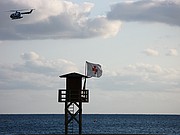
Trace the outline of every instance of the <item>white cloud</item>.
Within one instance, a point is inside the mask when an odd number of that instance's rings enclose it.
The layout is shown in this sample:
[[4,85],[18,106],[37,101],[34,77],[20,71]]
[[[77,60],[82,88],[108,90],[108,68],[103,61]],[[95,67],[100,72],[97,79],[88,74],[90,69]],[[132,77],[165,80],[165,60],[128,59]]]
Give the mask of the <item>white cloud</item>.
[[117,71],[107,71],[109,70],[104,71],[104,77],[102,81],[97,83],[98,87],[102,88],[105,90],[114,90],[125,91],[123,90],[130,91],[160,91],[180,91],[179,87],[180,85],[180,71],[179,69],[165,68],[164,68],[159,65],[154,65],[143,63],[138,63],[136,64],[132,64],[127,66],[123,68],[119,68],[119,70]]
[[162,73],[162,69],[163,70],[159,65],[153,65],[141,63],[138,63],[134,65],[128,65],[128,67],[127,68],[136,72],[140,72],[143,73],[141,72],[154,73]]
[[32,89],[30,90],[36,89],[34,90],[43,89],[56,89],[59,83],[58,76],[65,73],[72,72],[78,72],[79,70],[74,63],[71,62],[63,59],[52,60],[48,60],[44,58],[43,58],[38,54],[34,52],[29,52],[31,53],[25,53],[21,55],[21,59],[22,58],[24,63],[12,64],[13,65],[0,64],[0,75],[1,73],[0,80],[0,88],[1,90],[6,89]]
[[40,59],[40,57],[37,53],[33,52],[29,52],[31,53],[24,53],[20,56],[25,60],[30,60],[31,61],[35,60]]
[[87,26],[89,26],[89,28],[88,32],[89,36],[92,35],[101,35],[105,38],[113,36],[115,36],[119,31],[121,24],[119,21],[110,21],[106,19],[108,18],[101,16],[100,16],[92,20],[90,20],[88,21]]
[[170,56],[178,56],[178,51],[175,49],[169,49],[168,53],[165,55]]
[[24,18],[19,20],[11,20],[8,13],[0,14],[0,18],[4,18],[0,23],[0,40],[8,40],[31,39],[51,39],[72,38],[80,38],[103,37],[108,37],[116,35],[120,29],[121,23],[118,21],[109,20],[105,17],[101,16],[97,16],[92,18],[89,16],[94,4],[86,2],[82,4],[78,4],[63,0],[62,1],[56,0],[51,1],[47,0],[31,0],[33,1],[25,0],[10,0],[6,2],[0,0],[0,6],[1,10],[19,9],[30,8],[28,9],[35,8],[35,10],[32,14],[28,15],[24,15]]
[[115,4],[111,6],[111,11],[107,14],[108,18],[113,20],[132,21],[153,22],[155,22],[164,23],[169,25],[180,26],[180,14],[179,16],[180,8],[180,2],[177,0],[171,0],[173,1],[165,0],[137,0],[139,1],[127,2],[123,2]]
[[142,52],[145,54],[149,56],[158,56],[159,54],[160,53],[156,50],[148,48],[149,49],[146,49]]

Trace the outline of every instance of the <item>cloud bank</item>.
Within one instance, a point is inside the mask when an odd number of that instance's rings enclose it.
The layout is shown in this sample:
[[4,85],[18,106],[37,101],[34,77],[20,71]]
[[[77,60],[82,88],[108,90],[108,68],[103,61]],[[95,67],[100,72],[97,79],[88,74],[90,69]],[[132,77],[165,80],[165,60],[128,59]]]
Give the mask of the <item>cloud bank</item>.
[[48,60],[42,57],[38,54],[34,52],[30,52],[28,53],[24,53],[20,56],[23,62],[21,63],[13,64],[9,65],[5,64],[0,64],[0,75],[1,73],[0,82],[0,90],[46,90],[57,89],[60,81],[58,78],[58,74],[59,75],[70,72],[78,72],[79,70],[75,64],[73,62],[62,59],[50,60]]
[[106,70],[106,76],[104,80],[102,82],[99,87],[105,89],[103,90],[126,91],[134,91],[138,92],[139,91],[143,92],[147,91],[162,92],[178,92],[180,91],[179,87],[180,85],[179,80],[180,82],[180,71],[179,69],[167,68],[163,68],[163,67],[159,65],[155,65],[144,63],[134,63],[136,64],[131,64],[126,66],[126,67],[119,68],[119,70],[115,71],[110,71]]
[[101,16],[89,17],[94,4],[86,2],[82,4],[78,4],[63,0],[55,0],[51,1],[47,0],[30,0],[32,1],[26,0],[9,0],[7,1],[0,1],[0,7],[1,11],[5,11],[15,9],[24,9],[24,8],[28,9],[35,8],[32,14],[28,15],[24,15],[24,18],[19,20],[11,20],[8,16],[12,13],[6,12],[1,12],[0,16],[1,20],[0,25],[0,40],[15,40],[36,39],[56,39],[81,38],[104,37],[108,37],[115,36],[119,31],[121,25],[121,21],[109,20],[105,16]]
[[[105,38],[115,36],[119,31],[121,27],[121,21],[134,22],[162,23],[174,26],[180,26],[180,2],[177,0],[168,1],[170,0],[149,0],[127,1],[114,4],[111,6],[111,10],[106,15],[102,16],[90,16],[92,10],[95,4],[87,2],[81,4],[77,4],[69,1],[63,0],[55,0],[51,1],[45,0],[30,0],[32,1],[24,0],[9,0],[7,1],[0,1],[0,7],[1,11],[0,18],[4,18],[0,22],[0,40],[19,40],[52,39],[57,39],[84,38],[103,37]],[[24,15],[24,18],[19,20],[12,20],[8,17],[11,13],[3,11],[14,9],[24,9],[24,8],[28,9],[35,8],[36,10],[30,15]]]
[[[67,60],[61,59],[49,60],[45,58],[34,52],[25,53],[21,54],[22,62],[14,64],[8,65],[4,63],[0,65],[0,90],[55,90],[64,85],[61,80],[58,76],[69,72],[80,72],[84,71],[78,67],[72,62]],[[148,91],[179,91],[180,83],[180,70],[178,69],[164,68],[159,65],[153,65],[145,63],[138,63],[134,64],[128,65],[126,67],[122,67],[115,71],[107,69],[103,69],[104,73],[103,77],[98,81],[94,81],[92,84],[94,88],[98,89],[112,91],[110,90],[127,91]],[[93,79],[88,80],[93,82]]]
[[118,20],[130,22],[138,21],[145,22],[153,22],[162,23],[175,26],[180,26],[180,13],[179,15],[180,9],[180,1],[178,0],[137,0],[139,1],[124,2],[118,3],[111,6],[111,10],[107,15],[109,19],[114,20]]

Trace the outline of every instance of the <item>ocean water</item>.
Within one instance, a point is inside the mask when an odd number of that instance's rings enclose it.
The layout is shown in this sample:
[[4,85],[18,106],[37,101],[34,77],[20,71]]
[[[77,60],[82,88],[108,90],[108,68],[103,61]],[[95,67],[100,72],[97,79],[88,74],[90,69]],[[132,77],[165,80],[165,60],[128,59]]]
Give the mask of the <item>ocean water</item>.
[[[180,135],[180,115],[143,115],[123,114],[84,114],[83,117],[82,126],[82,133],[85,134],[157,134],[176,135]],[[31,134],[63,134],[64,132],[64,115],[62,114],[37,114],[39,115],[33,114],[16,114],[10,115],[2,114],[4,115],[0,115],[0,135],[8,135]],[[76,122],[73,123],[73,128],[72,132],[75,133],[79,133],[76,131],[78,131]]]

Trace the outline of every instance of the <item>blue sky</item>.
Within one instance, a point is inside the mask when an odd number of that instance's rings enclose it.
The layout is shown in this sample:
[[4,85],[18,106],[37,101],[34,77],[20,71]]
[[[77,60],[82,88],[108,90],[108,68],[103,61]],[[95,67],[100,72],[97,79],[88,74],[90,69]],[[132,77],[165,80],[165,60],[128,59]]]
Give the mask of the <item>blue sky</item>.
[[[70,1],[58,0],[11,0],[0,2],[0,7],[1,11],[0,18],[5,18],[0,20],[0,113],[64,113],[64,104],[57,103],[57,90],[60,88],[65,88],[65,80],[57,76],[71,72],[84,73],[85,61],[97,63],[102,65],[103,75],[101,78],[94,78],[88,79],[87,87],[90,91],[90,103],[83,106],[83,113],[154,113],[179,114],[180,110],[179,106],[180,102],[180,41],[179,37],[180,33],[180,18],[179,14],[180,8],[180,2],[177,0],[138,0],[134,1],[120,0],[111,0],[99,1],[91,0],[87,1],[81,0],[74,0]],[[25,8],[36,8],[31,15],[24,15],[24,18],[20,20],[11,20],[9,17],[10,13],[5,11],[13,9],[23,9]]]

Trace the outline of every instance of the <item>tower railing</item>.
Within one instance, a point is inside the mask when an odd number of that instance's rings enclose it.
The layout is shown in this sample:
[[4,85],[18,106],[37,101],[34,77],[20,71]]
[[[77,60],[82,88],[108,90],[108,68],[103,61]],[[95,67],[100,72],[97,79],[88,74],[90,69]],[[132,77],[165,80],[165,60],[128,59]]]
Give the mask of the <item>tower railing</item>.
[[[58,98],[59,96],[58,102],[89,102],[89,90],[82,90],[78,93],[76,93],[72,91],[63,89],[59,89],[59,93],[57,94],[59,94]],[[76,89],[75,91],[77,91]]]

